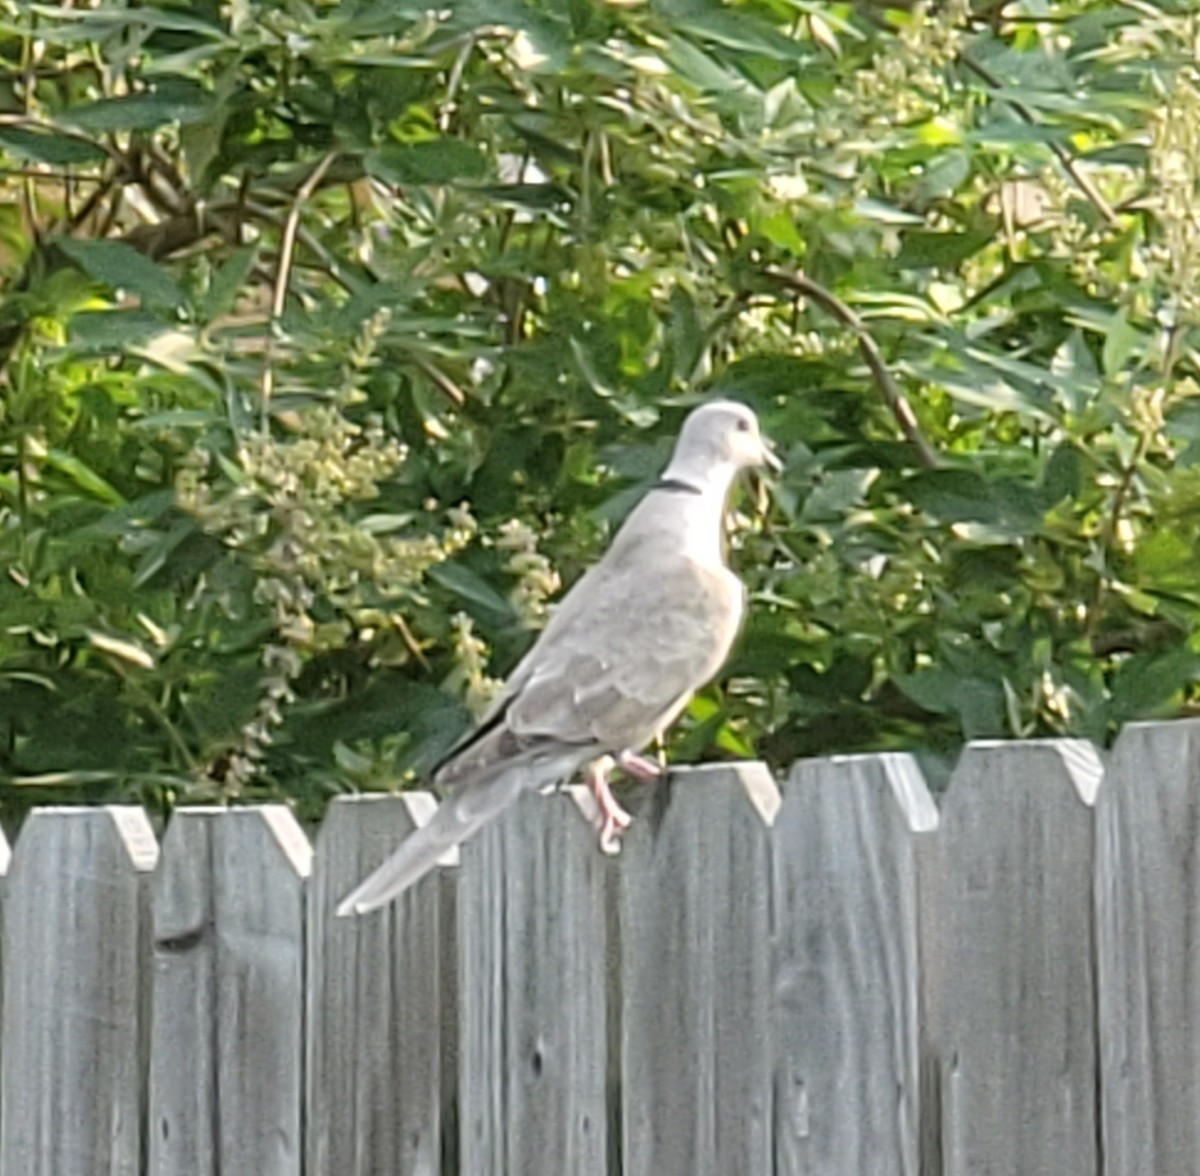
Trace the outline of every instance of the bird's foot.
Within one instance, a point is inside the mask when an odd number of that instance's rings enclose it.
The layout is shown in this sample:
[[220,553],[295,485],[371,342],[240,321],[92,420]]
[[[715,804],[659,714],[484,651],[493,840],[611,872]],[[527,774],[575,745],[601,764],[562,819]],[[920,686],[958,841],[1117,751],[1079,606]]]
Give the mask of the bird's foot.
[[586,776],[587,783],[596,801],[600,814],[599,846],[602,852],[610,856],[619,852],[621,837],[631,824],[632,818],[621,806],[612,793],[608,776],[615,762],[611,756],[602,756],[589,766]]
[[631,750],[626,749],[620,752],[615,759],[616,765],[634,779],[646,781],[656,780],[660,778],[664,769],[662,764],[657,761],[641,755]]

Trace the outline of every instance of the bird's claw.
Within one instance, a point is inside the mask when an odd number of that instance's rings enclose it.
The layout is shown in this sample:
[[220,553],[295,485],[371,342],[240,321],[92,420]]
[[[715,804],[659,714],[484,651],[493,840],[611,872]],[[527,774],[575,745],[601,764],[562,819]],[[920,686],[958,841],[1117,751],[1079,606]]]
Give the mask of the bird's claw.
[[623,809],[611,791],[608,775],[616,761],[610,756],[602,756],[591,764],[587,773],[587,783],[595,799],[600,814],[599,843],[601,851],[607,855],[613,855],[619,852],[621,838],[632,822],[630,814]]
[[631,824],[631,818],[629,814],[618,806],[614,805],[614,810],[602,813],[599,836],[599,848],[604,855],[613,856],[620,852],[622,836]]

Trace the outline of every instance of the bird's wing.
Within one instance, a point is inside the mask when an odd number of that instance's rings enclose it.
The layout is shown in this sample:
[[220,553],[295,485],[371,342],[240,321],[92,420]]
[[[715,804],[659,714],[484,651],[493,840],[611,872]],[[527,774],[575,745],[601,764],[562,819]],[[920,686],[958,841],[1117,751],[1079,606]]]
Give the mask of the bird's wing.
[[745,602],[741,583],[722,563],[712,567],[637,542],[615,547],[576,584],[559,605],[539,639],[510,675],[501,693],[475,729],[446,756],[433,778],[442,791],[453,793],[484,770],[539,748],[579,748],[581,760],[603,752],[641,747],[675,716],[694,690],[710,678],[723,661],[738,630]]
[[520,668],[504,710],[504,723],[518,740],[544,739],[572,745],[593,745],[600,752],[642,747],[693,693],[719,669],[735,637],[743,611],[742,584],[724,566],[706,567],[679,555],[656,559],[627,558],[599,564],[571,601],[572,608],[550,625]]

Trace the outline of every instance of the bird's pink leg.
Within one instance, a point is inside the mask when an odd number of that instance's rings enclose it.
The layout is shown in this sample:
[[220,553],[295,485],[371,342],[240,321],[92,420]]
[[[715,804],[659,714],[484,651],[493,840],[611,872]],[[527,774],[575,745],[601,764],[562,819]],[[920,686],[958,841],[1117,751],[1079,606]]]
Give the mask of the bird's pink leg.
[[658,779],[662,775],[663,767],[658,761],[653,760],[627,749],[618,753],[615,763],[632,778],[646,781]]
[[601,816],[599,844],[603,853],[612,855],[618,852],[620,838],[631,822],[631,817],[620,805],[612,794],[608,775],[615,763],[611,756],[601,756],[589,765],[586,772],[586,782],[596,800]]

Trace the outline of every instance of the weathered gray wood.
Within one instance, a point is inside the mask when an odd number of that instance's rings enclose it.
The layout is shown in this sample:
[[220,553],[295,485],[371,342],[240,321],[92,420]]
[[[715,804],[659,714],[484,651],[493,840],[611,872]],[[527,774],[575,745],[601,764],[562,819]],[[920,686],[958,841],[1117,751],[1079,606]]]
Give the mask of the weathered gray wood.
[[383,910],[365,916],[337,919],[333,913],[338,901],[434,810],[434,798],[425,792],[338,799],[330,808],[318,838],[309,910],[308,1032],[306,1117],[308,1173],[335,1176],[437,1176],[442,1171],[443,1123],[452,1095],[453,1059],[444,1055],[443,1038],[453,1018],[454,985],[453,918],[447,888],[452,886],[457,870],[435,871]]
[[42,809],[28,817],[14,851],[5,901],[4,1006],[0,1021],[5,1043],[0,1084],[0,1171],[24,1176],[140,1176],[144,1099],[144,1052],[148,1033],[149,939],[148,882],[158,848],[145,815],[139,808],[113,806],[104,808]]
[[[0,1013],[3,1007],[4,971],[4,918],[7,877],[11,859],[10,848],[2,829],[0,829]],[[4,1044],[3,1024],[0,1020],[0,1072],[2,1072]],[[0,1102],[0,1117],[3,1112],[2,1102]]]
[[1126,728],[1115,746],[1098,809],[1099,834],[1097,875],[1103,1140],[1106,1172],[1112,1176],[1192,1176],[1200,1170],[1200,934],[1196,916],[1200,879],[1200,719],[1182,722],[1137,724]]
[[151,1048],[149,1139],[150,1172],[157,1176],[217,1176],[238,1171],[260,1176],[299,1176],[302,1159],[301,1123],[304,991],[305,887],[311,864],[311,846],[289,811],[280,804],[248,809],[198,808],[177,810],[168,827],[154,889],[154,993]]
[[642,811],[626,839],[620,866],[620,897],[623,1172],[626,1176],[758,1176],[771,1171],[771,1033],[768,905],[770,885],[767,821],[778,807],[779,792],[762,764],[717,766],[673,772],[667,784],[649,788],[642,799],[667,806],[663,812]]
[[918,838],[916,849],[919,958],[918,993],[919,1058],[918,1108],[919,1116],[918,1150],[921,1176],[944,1176],[942,1104],[941,1093],[942,1068],[938,1045],[938,1027],[936,1023],[942,1006],[943,978],[938,926],[936,920],[943,873],[942,856],[941,816],[939,811],[938,830],[931,835]]
[[459,1022],[461,1027],[460,1102],[462,1120],[462,1171],[477,1176],[523,1176],[549,1172],[557,1176],[604,1176],[608,1169],[605,859],[572,791],[549,795],[529,794],[463,848],[459,896]]
[[937,1027],[944,1134],[945,1176],[1090,1176],[1098,1172],[1093,901],[1094,833],[1092,808],[1102,772],[1096,751],[1086,742],[1050,741],[972,745],[965,751],[943,805],[940,884],[928,894],[936,905],[926,915],[937,920],[940,985]]
[[774,919],[775,1167],[776,1176],[917,1176],[919,1075],[917,840],[937,827],[938,813],[914,760],[902,754],[808,760],[793,766],[774,828]]

